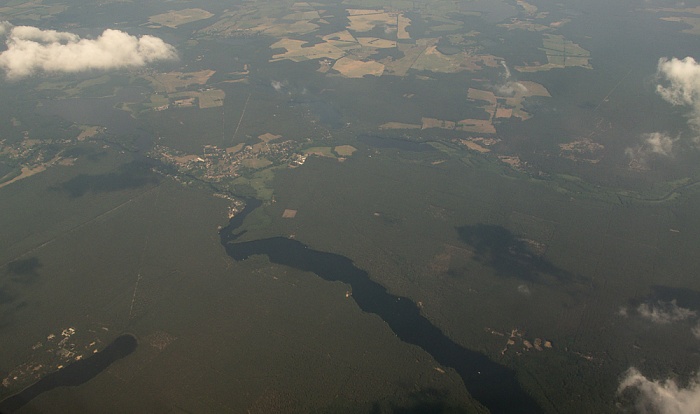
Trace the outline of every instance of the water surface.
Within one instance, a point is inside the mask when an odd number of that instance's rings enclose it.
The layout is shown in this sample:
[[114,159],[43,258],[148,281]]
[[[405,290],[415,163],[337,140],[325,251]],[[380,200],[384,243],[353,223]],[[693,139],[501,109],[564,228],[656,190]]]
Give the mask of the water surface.
[[299,241],[282,237],[276,237],[244,242],[235,242],[244,232],[236,233],[247,215],[262,204],[259,200],[249,199],[244,210],[233,218],[228,225],[220,230],[221,242],[229,256],[238,261],[246,259],[254,255],[266,255],[271,262],[314,273],[326,281],[338,281],[351,285],[352,297],[363,311],[378,315],[403,342],[419,346],[445,367],[453,368],[460,376],[470,394],[493,413],[533,413],[541,411],[534,400],[521,388],[513,371],[492,361],[484,354],[467,349],[456,343],[420,313],[420,309],[411,299],[390,294],[383,286],[371,279],[366,271],[355,266],[349,258],[336,254],[311,249]]

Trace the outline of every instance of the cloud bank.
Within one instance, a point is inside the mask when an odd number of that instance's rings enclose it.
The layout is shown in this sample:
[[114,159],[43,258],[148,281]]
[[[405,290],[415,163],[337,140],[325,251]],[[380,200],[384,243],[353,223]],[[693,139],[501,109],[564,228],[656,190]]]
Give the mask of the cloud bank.
[[153,36],[145,35],[138,38],[118,30],[107,29],[96,39],[83,39],[72,33],[41,29],[29,26],[20,26],[12,27],[3,22],[0,26],[0,35],[5,35],[7,49],[0,54],[0,66],[5,72],[8,79],[18,79],[42,72],[78,72],[90,70],[102,70],[133,67],[141,67],[154,61],[174,59],[177,55],[174,47]]
[[630,160],[634,160],[642,166],[646,166],[652,156],[663,157],[673,157],[675,145],[679,138],[671,138],[668,134],[660,132],[656,132],[652,133],[646,133],[641,135],[641,143],[633,147],[629,147],[624,151]]
[[665,100],[674,105],[696,105],[700,96],[700,65],[691,57],[687,57],[681,60],[676,58],[669,59],[665,58],[661,58],[658,63],[657,74],[663,79],[667,81],[667,86],[661,84],[657,86],[657,91]]
[[4,36],[8,30],[11,26],[9,22],[5,21],[0,21],[0,36]]
[[512,80],[511,72],[508,67],[505,61],[501,61],[501,65],[504,69],[504,73],[502,74],[503,82],[499,84],[494,87],[495,91],[500,95],[505,96],[513,96],[517,92],[526,92],[527,88],[519,82]]
[[632,391],[635,395],[634,402],[636,411],[642,413],[679,414],[700,413],[700,375],[693,378],[685,388],[681,387],[672,379],[662,380],[649,380],[632,366],[625,374],[618,388],[618,395]]
[[668,302],[659,301],[655,304],[648,304],[644,303],[639,305],[637,311],[639,315],[655,323],[666,324],[673,322],[678,322],[696,317],[697,313],[692,310],[678,306],[675,299]]
[[[664,325],[674,323],[684,322],[687,324],[694,323],[691,332],[695,338],[700,339],[700,321],[697,311],[679,306],[675,299],[670,301],[663,301],[659,300],[654,303],[642,303],[637,307],[632,309],[636,315],[653,323]],[[626,306],[622,306],[617,310],[617,315],[621,317],[626,318],[630,316],[630,311]]]
[[644,144],[646,148],[649,153],[661,155],[666,156],[671,156],[673,153],[673,147],[675,140],[666,134],[658,132],[653,133],[644,134],[643,138]]
[[[656,93],[667,102],[675,106],[681,106],[688,109],[688,124],[695,134],[691,141],[700,146],[700,64],[691,57],[687,57],[683,59],[673,58],[662,58],[658,61],[656,77],[659,82],[656,86]],[[672,138],[667,134],[660,131],[642,135],[640,144],[634,147],[630,147],[625,150],[626,155],[641,166],[645,166],[651,156],[669,157],[673,156],[674,145],[680,138]]]
[[692,334],[698,339],[700,339],[700,323],[697,323],[691,330]]
[[658,63],[657,76],[661,82],[656,89],[657,93],[665,100],[675,106],[682,106],[686,107],[690,110],[689,117],[689,124],[696,132],[700,132],[700,64],[691,57],[687,57],[683,59],[671,58],[673,59],[661,58]]

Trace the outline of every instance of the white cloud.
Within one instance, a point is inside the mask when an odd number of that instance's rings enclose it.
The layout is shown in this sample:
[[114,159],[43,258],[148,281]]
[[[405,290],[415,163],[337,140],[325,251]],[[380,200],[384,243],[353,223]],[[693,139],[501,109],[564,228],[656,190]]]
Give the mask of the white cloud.
[[695,105],[700,95],[700,65],[691,57],[687,57],[683,59],[671,58],[673,59],[661,58],[659,61],[657,70],[659,75],[664,77],[668,82],[667,86],[661,85],[657,85],[657,92],[667,101],[675,105]]
[[641,316],[655,323],[666,324],[673,322],[677,322],[696,317],[697,313],[692,310],[678,306],[675,299],[668,302],[659,301],[655,304],[640,304],[637,311]]
[[277,92],[281,92],[282,88],[284,85],[284,83],[279,81],[273,80],[271,81],[271,85]]
[[6,33],[11,27],[10,23],[6,21],[0,21],[0,36],[4,36]]
[[644,413],[675,414],[689,414],[700,413],[700,377],[693,378],[685,388],[681,387],[672,379],[662,380],[649,380],[632,366],[625,374],[618,388],[618,395],[631,390],[635,391],[635,408],[637,412]]
[[108,29],[95,39],[82,39],[73,33],[44,30],[34,27],[26,26],[6,27],[6,50],[0,53],[0,66],[6,73],[8,79],[17,79],[33,75],[38,72],[77,72],[89,70],[102,70],[131,67],[140,67],[155,61],[173,59],[177,56],[175,49],[159,38],[147,35],[138,38],[121,31]]
[[643,139],[646,146],[651,153],[657,154],[665,156],[671,156],[673,152],[673,148],[675,140],[666,134],[659,132],[644,134]]
[[511,96],[518,92],[526,92],[527,88],[519,82],[508,81],[498,86],[497,85],[496,89],[499,95],[504,96]]
[[511,73],[505,61],[501,61],[501,64],[505,70],[504,77],[506,80],[510,79],[511,75]]
[[[673,58],[661,58],[658,62],[656,75],[659,82],[656,87],[656,92],[666,101],[675,106],[680,106],[688,108],[688,124],[695,134],[692,140],[700,146],[700,64],[691,57],[687,57],[683,59]],[[642,135],[642,143],[634,147],[626,148],[625,153],[636,166],[645,169],[651,155],[656,155],[669,157],[673,155],[675,144],[680,138],[672,138],[667,134],[660,132],[655,132]]]
[[504,73],[501,75],[503,82],[499,84],[494,86],[493,88],[498,95],[505,96],[511,96],[518,92],[526,92],[527,88],[522,84],[516,81],[512,80],[512,76],[510,71],[505,61],[501,61],[501,65],[504,69]]
[[523,284],[522,284],[517,287],[517,291],[521,294],[528,296],[531,294],[531,291],[527,285]]
[[700,323],[696,324],[691,330],[692,334],[698,339],[700,339]]
[[696,132],[700,132],[700,64],[691,57],[687,57],[683,59],[671,58],[673,59],[661,58],[658,63],[657,75],[661,80],[661,84],[657,85],[657,93],[665,100],[673,105],[690,107],[690,125]]
[[663,157],[673,157],[674,153],[675,145],[679,138],[671,138],[668,134],[660,132],[642,134],[641,139],[641,143],[633,147],[626,148],[625,153],[629,159],[635,163],[638,167],[646,168],[649,161],[652,156]]

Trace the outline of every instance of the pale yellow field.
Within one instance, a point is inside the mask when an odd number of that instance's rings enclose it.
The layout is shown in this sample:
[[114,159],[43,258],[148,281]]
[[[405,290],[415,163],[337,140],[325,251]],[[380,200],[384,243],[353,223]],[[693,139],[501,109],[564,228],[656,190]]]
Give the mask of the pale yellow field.
[[348,28],[356,32],[364,32],[369,31],[378,26],[383,26],[396,27],[397,23],[397,15],[394,13],[390,13],[380,10],[348,9],[348,18],[350,22]]
[[341,146],[337,146],[333,149],[337,154],[344,157],[351,156],[357,150],[355,147],[348,145],[343,145]]
[[500,27],[504,27],[510,30],[518,29],[522,30],[526,30],[535,32],[539,32],[544,31],[550,29],[550,26],[534,23],[527,21],[518,20],[514,20],[509,23],[499,24]]
[[332,152],[331,147],[312,147],[305,150],[304,153],[308,155],[315,155],[325,157],[336,158],[334,154]]
[[[668,8],[662,8],[656,10],[660,11],[668,12],[681,13],[687,13],[696,14],[700,15],[700,6],[695,6],[697,7],[675,8],[670,7]],[[684,3],[678,3],[681,4],[686,4]]]
[[422,129],[435,128],[448,129],[452,130],[455,129],[455,122],[431,118],[424,117],[422,120]]
[[93,137],[104,130],[104,127],[96,126],[92,126],[80,125],[81,133],[77,136],[77,140],[80,141],[84,141],[85,139]]
[[[424,70],[443,73],[455,73],[467,68],[469,67],[461,67],[462,59],[460,54],[448,56],[443,54],[436,49],[438,48],[434,45],[428,47],[416,60],[412,66],[412,69],[419,70]],[[474,65],[468,69],[475,70],[480,67]]]
[[397,39],[403,40],[410,39],[410,34],[406,31],[407,27],[411,25],[411,20],[402,14],[398,16],[397,23],[398,23],[397,32]]
[[388,122],[379,126],[379,129],[418,129],[422,128],[422,125],[418,124],[414,124],[397,122]]
[[522,96],[534,96],[551,97],[551,96],[547,89],[542,85],[535,82],[529,81],[522,81],[517,82],[525,87],[527,91]]
[[675,16],[673,17],[664,17],[660,18],[661,20],[675,22],[684,23],[692,27],[683,30],[684,33],[700,35],[700,18],[691,17],[683,16]]
[[192,161],[194,161],[200,158],[198,155],[190,154],[189,155],[179,156],[174,156],[173,158],[176,162],[181,163],[186,163]]
[[196,98],[199,102],[198,107],[201,109],[219,107],[223,105],[225,97],[225,91],[218,89],[211,89],[202,92],[196,91],[187,91],[170,94],[169,97],[175,99],[172,104],[177,107],[184,107],[193,106]]
[[463,71],[476,71],[482,69],[482,65],[492,67],[497,67],[498,63],[496,57],[489,55],[473,55],[463,52],[452,55],[446,55],[440,52],[435,45],[431,45],[416,59],[412,66],[412,69],[430,71],[438,73],[455,73]]
[[349,32],[346,30],[341,31],[326,35],[321,38],[324,40],[330,42],[332,41],[337,42],[342,42],[357,43],[357,39]]
[[180,89],[186,88],[187,86],[197,84],[201,85],[205,84],[214,73],[217,73],[213,70],[203,70],[195,72],[178,72],[160,73],[153,75],[148,75],[144,76],[145,79],[151,82],[155,90],[159,92],[173,93]]
[[372,61],[365,62],[346,57],[343,57],[335,62],[333,69],[341,73],[342,76],[350,78],[361,78],[366,75],[381,76],[384,71],[384,65],[378,62]]
[[556,65],[548,63],[547,64],[527,66],[517,66],[513,67],[520,72],[527,73],[541,71],[547,71],[552,69],[561,68],[565,67],[562,65]]
[[521,72],[530,72],[551,70],[551,69],[575,66],[591,69],[590,60],[590,52],[584,49],[577,44],[571,41],[566,39],[562,35],[544,34],[543,45],[548,61],[548,64],[535,64],[523,66],[516,66],[515,69]]
[[495,134],[496,130],[490,120],[470,119],[466,119],[458,122],[455,129],[460,131],[480,133],[491,134]]
[[517,4],[524,9],[526,13],[530,15],[534,15],[538,10],[536,6],[526,2],[527,1],[521,0],[516,0]]
[[345,52],[339,48],[329,43],[320,43],[309,47],[301,48],[308,42],[304,41],[286,38],[278,41],[270,46],[271,49],[284,48],[286,52],[274,55],[270,61],[272,62],[286,59],[298,62],[316,59],[327,58],[335,60],[344,56]]
[[13,183],[44,171],[48,168],[44,165],[40,165],[32,168],[24,166],[21,170],[21,174],[10,180],[6,182],[0,184],[0,188],[4,187]]
[[303,11],[297,12],[284,16],[281,20],[288,20],[295,21],[320,19],[319,11],[313,10],[311,11]]
[[236,145],[231,147],[226,148],[226,153],[230,154],[234,154],[238,152],[244,147],[244,143],[240,143]]
[[414,129],[419,128],[424,129],[437,128],[442,129],[489,134],[495,134],[496,131],[490,119],[485,120],[477,119],[465,119],[457,122],[433,118],[423,117],[421,120],[421,125],[399,123],[397,122],[392,122],[386,123],[380,126],[380,129]]
[[361,48],[362,46],[357,39],[353,36],[346,30],[344,31],[336,32],[322,37],[327,43],[336,47],[344,51],[347,51]]
[[468,88],[468,98],[474,100],[479,100],[486,101],[490,103],[496,105],[497,99],[494,93],[490,91],[480,90],[472,88]]
[[182,108],[187,107],[193,107],[195,103],[196,99],[196,97],[186,97],[184,98],[175,100],[171,103],[173,107],[178,107]]
[[184,24],[209,18],[215,15],[203,9],[195,8],[190,8],[177,11],[171,11],[167,13],[152,16],[149,18],[149,22],[168,27],[175,28]]
[[262,25],[252,30],[261,32],[267,35],[278,37],[287,36],[291,34],[302,35],[313,32],[320,27],[316,24],[307,21],[297,21],[293,23],[283,24]]
[[218,89],[210,89],[199,94],[199,106],[201,109],[224,106],[223,105],[225,97],[225,91]]
[[496,110],[495,117],[498,118],[508,118],[512,117],[513,113],[513,109],[511,108],[498,107]]
[[266,143],[272,140],[277,139],[282,137],[282,135],[277,135],[270,133],[266,133],[259,136],[257,137],[261,140]]
[[252,146],[252,152],[256,153],[261,151],[264,147],[268,145],[267,143],[272,140],[283,137],[280,135],[275,135],[270,133],[266,133],[264,134],[263,134],[258,137],[262,142],[257,143]]
[[[387,74],[391,74],[397,76],[406,76],[406,75],[416,61],[426,49],[429,45],[421,39],[417,41],[415,45],[398,43],[398,49],[405,55],[400,59],[395,60],[391,58],[388,58],[381,61],[385,65]],[[428,39],[431,40],[435,43],[435,39]]]
[[524,111],[522,105],[523,100],[528,97],[533,96],[551,97],[547,89],[543,85],[530,81],[522,81],[517,83],[520,87],[515,89],[515,95],[506,98],[506,104],[513,107],[512,116],[518,117],[525,120],[530,118],[530,114]]
[[[36,20],[37,21],[48,16],[52,16],[60,13],[66,10],[68,6],[61,4],[57,4],[53,5],[49,4],[42,4],[44,0],[31,0],[17,5],[0,7],[0,16],[10,16],[14,19]],[[8,3],[7,1],[2,3]]]
[[468,148],[472,150],[477,151],[481,153],[486,153],[491,151],[491,150],[469,140],[463,139],[460,142]]

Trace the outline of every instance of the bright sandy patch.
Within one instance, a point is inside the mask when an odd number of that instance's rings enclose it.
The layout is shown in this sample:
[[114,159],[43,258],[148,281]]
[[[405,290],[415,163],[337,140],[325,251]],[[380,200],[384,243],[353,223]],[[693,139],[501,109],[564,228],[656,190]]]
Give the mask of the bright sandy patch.
[[6,182],[0,184],[0,188],[4,187],[18,181],[36,174],[44,171],[48,168],[44,165],[40,165],[32,168],[24,166],[21,170],[21,174],[14,178]]
[[364,32],[369,31],[378,26],[383,26],[396,27],[397,23],[397,14],[385,12],[380,10],[348,9],[348,18],[350,22],[348,26],[349,29],[357,32]]
[[492,104],[496,104],[497,99],[494,93],[490,91],[480,90],[472,88],[468,88],[468,98],[474,100],[479,100],[486,101]]
[[496,111],[495,116],[497,118],[508,118],[512,117],[513,113],[513,109],[511,108],[498,107]]
[[183,98],[173,102],[173,106],[182,107],[193,106],[195,98],[198,99],[199,104],[198,105],[200,109],[203,109],[222,106],[225,98],[225,91],[218,89],[211,89],[202,92],[196,91],[189,91],[172,94],[169,97],[176,98]]
[[388,122],[379,126],[379,129],[418,129],[422,128],[422,125],[418,124],[414,124],[397,122]]
[[371,61],[367,62],[361,61],[346,57],[344,57],[336,61],[332,68],[341,73],[342,76],[350,78],[361,78],[366,75],[381,76],[384,71],[384,65],[378,62]]
[[474,142],[468,140],[462,139],[461,141],[463,145],[472,150],[474,150],[481,153],[485,153],[490,152],[490,149],[484,147]]
[[78,142],[79,141],[84,141],[85,139],[93,137],[104,130],[104,128],[99,126],[80,126],[81,132],[77,137]]
[[401,14],[401,15],[398,16],[398,23],[397,38],[402,40],[409,39],[410,39],[410,36],[406,29],[411,23],[410,19]]
[[201,70],[203,71],[191,72],[179,72],[159,73],[152,75],[147,75],[143,78],[150,81],[157,92],[173,93],[190,85],[197,84],[201,85],[205,84],[216,71],[212,70]]
[[339,156],[343,156],[345,157],[350,156],[357,150],[355,147],[348,145],[344,145],[340,146],[335,146],[334,150]]
[[192,22],[209,18],[215,15],[203,9],[195,8],[191,8],[177,11],[171,11],[167,13],[152,16],[149,18],[149,22],[168,27],[175,28],[181,25]]
[[344,56],[345,52],[339,48],[329,43],[324,43],[316,44],[310,47],[301,47],[309,42],[305,41],[285,38],[278,41],[270,46],[271,49],[284,48],[286,52],[273,55],[271,62],[287,59],[297,62],[316,59],[327,58],[335,60]]

